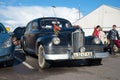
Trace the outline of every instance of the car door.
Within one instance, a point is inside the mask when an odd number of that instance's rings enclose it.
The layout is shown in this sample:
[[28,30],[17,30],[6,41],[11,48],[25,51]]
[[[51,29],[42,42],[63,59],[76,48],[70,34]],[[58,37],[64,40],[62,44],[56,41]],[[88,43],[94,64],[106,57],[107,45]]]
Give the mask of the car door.
[[30,22],[27,27],[25,34],[26,44],[26,49],[29,50],[29,51],[34,53],[35,51],[35,47],[37,36],[37,35],[39,32],[38,28],[38,24],[37,20]]

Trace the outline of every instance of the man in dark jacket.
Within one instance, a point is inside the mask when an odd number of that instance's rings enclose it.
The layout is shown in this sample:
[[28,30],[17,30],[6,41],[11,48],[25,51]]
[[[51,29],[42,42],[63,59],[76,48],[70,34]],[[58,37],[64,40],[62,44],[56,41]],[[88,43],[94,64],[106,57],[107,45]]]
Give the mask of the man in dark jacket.
[[18,39],[19,41],[24,34],[26,28],[24,27],[18,27],[13,31],[14,35],[12,36],[16,37],[17,41]]
[[117,30],[116,29],[116,25],[113,25],[111,30],[109,32],[107,38],[109,39],[110,43],[111,50],[111,54],[115,54],[113,52],[113,49],[112,49],[114,45],[114,40],[119,40],[119,35]]

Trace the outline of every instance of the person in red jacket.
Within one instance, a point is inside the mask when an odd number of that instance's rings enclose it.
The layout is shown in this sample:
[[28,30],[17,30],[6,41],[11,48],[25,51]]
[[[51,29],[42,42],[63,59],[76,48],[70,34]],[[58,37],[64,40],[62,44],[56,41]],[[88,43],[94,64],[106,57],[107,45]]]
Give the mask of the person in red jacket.
[[93,32],[92,36],[97,37],[99,38],[99,34],[101,27],[99,25],[95,27]]

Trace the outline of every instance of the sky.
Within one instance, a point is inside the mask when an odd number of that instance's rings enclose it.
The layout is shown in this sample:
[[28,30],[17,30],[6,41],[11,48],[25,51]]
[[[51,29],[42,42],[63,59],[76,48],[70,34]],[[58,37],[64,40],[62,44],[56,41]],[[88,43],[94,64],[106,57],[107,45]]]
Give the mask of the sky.
[[[0,22],[4,24],[5,26],[9,26],[13,31],[16,27],[21,26],[26,26],[28,22],[36,18],[43,17],[59,17],[64,18],[68,20],[72,23],[81,18],[85,16],[102,5],[106,5],[115,7],[120,8],[120,0],[0,0]],[[54,6],[56,7],[53,7]]]

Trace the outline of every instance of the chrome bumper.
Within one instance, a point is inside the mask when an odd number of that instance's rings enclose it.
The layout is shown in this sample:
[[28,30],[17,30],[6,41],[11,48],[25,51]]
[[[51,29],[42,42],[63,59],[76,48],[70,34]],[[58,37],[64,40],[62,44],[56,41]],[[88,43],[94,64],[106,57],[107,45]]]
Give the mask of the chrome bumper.
[[[45,59],[48,60],[67,60],[71,59],[69,60],[78,59],[88,59],[88,57],[80,57],[76,58],[72,56],[74,55],[70,54],[44,54]],[[100,53],[93,53],[95,54],[91,57],[89,57],[89,59],[92,58],[90,59],[101,58],[105,58],[109,56],[109,52],[100,52],[102,53],[98,52]]]

